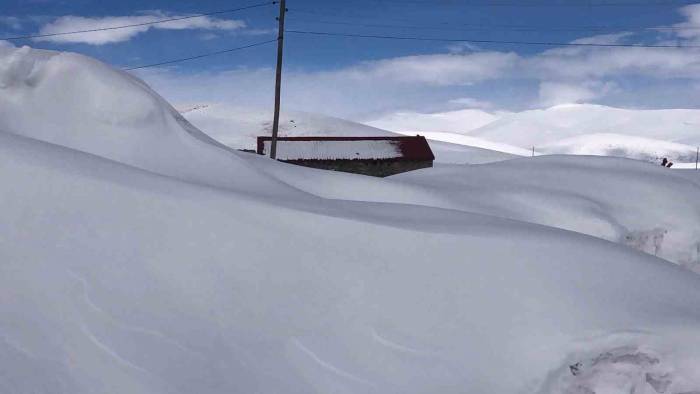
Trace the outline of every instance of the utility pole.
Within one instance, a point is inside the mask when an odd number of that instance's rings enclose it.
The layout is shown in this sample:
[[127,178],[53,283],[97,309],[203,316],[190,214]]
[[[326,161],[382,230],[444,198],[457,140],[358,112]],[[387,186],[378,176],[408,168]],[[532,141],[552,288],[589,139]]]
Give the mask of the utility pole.
[[698,147],[696,151],[696,170],[698,170],[698,162],[700,158],[700,147]]
[[274,117],[273,122],[272,134],[270,152],[270,158],[276,159],[277,141],[279,125],[280,106],[281,96],[281,83],[283,59],[284,33],[284,26],[286,10],[286,0],[279,0],[280,9],[279,7],[278,26],[278,42],[277,59],[276,74],[275,97]]

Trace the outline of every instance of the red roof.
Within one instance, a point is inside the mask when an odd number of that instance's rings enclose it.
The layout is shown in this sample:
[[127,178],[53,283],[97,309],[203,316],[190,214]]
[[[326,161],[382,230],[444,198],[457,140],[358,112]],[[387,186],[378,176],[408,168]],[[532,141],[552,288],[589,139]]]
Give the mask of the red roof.
[[[391,160],[433,161],[435,157],[425,137],[419,136],[375,137],[324,137],[311,136],[307,137],[278,137],[277,158],[281,160]],[[263,155],[269,154],[270,136],[260,136],[257,140],[257,153]]]

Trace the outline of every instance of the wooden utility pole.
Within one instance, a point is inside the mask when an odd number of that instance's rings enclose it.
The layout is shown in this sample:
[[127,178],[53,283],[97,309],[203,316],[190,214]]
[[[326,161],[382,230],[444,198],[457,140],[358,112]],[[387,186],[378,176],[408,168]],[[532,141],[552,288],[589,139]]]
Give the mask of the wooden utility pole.
[[281,96],[281,83],[283,59],[284,33],[284,26],[286,10],[286,0],[279,0],[280,9],[279,7],[278,28],[278,44],[277,57],[276,74],[275,97],[275,102],[273,123],[270,153],[270,158],[276,159],[277,141],[279,125],[280,106]]

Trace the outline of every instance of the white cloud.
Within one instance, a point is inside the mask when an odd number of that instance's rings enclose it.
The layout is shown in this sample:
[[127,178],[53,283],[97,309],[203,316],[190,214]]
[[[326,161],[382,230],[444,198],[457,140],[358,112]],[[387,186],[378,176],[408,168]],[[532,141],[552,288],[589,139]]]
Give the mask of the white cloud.
[[526,60],[525,65],[530,72],[540,77],[582,79],[598,78],[623,75],[629,76],[633,75],[660,78],[698,78],[700,70],[700,49],[646,48],[634,48],[569,47],[550,50]]
[[421,84],[441,86],[456,85],[466,85],[485,80],[496,78],[512,68],[518,60],[518,56],[513,53],[487,52],[465,54],[443,54],[408,56],[369,62],[341,71],[341,73],[358,80],[376,80],[415,84]]
[[700,4],[693,4],[681,8],[679,11],[686,19],[686,21],[675,25],[672,27],[679,28],[674,33],[679,37],[687,39],[696,39],[700,38]]
[[[157,24],[85,33],[43,37],[34,40],[39,41],[47,41],[59,43],[83,43],[97,45],[127,41],[137,35],[152,29],[181,30],[189,29],[212,30],[234,30],[246,27],[245,21],[235,20],[225,20],[208,17],[199,17],[190,19],[166,22]],[[52,34],[66,32],[110,28],[126,25],[149,23],[168,18],[177,18],[181,16],[169,16],[161,12],[157,12],[149,15],[134,16],[104,17],[95,18],[76,16],[63,16],[41,27],[38,34]]]

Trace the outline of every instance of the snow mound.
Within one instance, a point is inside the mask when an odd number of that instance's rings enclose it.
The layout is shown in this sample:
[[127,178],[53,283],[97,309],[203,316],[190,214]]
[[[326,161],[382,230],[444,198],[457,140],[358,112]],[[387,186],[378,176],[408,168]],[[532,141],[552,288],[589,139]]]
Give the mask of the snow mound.
[[80,150],[158,173],[200,183],[227,188],[264,190],[260,186],[272,182],[263,179],[231,150],[204,134],[188,122],[164,100],[141,81],[124,72],[112,68],[98,61],[78,54],[32,49],[28,47],[16,48],[8,44],[0,44],[0,130]]

